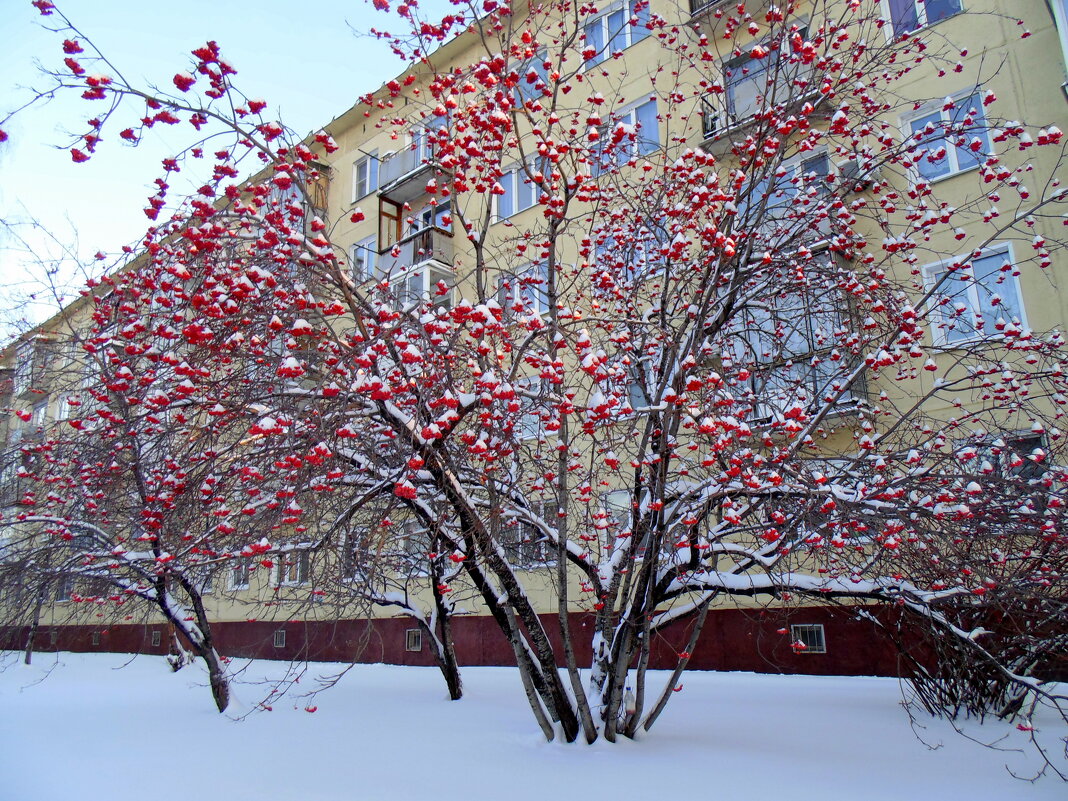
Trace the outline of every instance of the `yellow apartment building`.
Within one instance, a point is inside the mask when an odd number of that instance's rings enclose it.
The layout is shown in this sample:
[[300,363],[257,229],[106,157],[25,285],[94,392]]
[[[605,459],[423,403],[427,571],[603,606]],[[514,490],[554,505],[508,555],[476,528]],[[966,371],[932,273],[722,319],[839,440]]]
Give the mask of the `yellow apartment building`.
[[[749,406],[736,414],[761,448],[775,447],[795,412],[828,405],[809,452],[833,467],[873,435],[911,436],[897,425],[914,399],[923,398],[923,425],[952,431],[962,414],[981,421],[1002,441],[1000,459],[1026,459],[1049,446],[1049,434],[973,395],[962,399],[939,388],[956,375],[961,352],[1012,329],[1045,332],[1065,327],[1068,301],[1057,289],[1068,270],[1056,189],[1063,151],[1060,145],[1020,147],[1021,135],[1055,137],[1067,124],[1064,5],[1036,0],[923,0],[665,3],[617,1],[576,9],[516,10],[504,32],[470,27],[325,125],[315,147],[320,174],[307,216],[321,219],[358,292],[388,298],[397,310],[493,305],[514,324],[536,327],[550,311],[578,332],[577,308],[592,321],[625,303],[631,313],[661,290],[660,273],[697,260],[698,232],[684,253],[663,237],[667,178],[675,165],[697,163],[746,188],[720,229],[753,254],[803,251],[814,272],[845,261],[872,280],[864,256],[909,291],[901,306],[925,310],[926,328],[915,341],[897,340],[886,364],[867,364],[832,333],[847,328],[866,292],[820,292],[754,304],[736,350],[716,353],[721,365],[751,357],[756,367],[742,379]],[[244,655],[433,664],[428,632],[392,605],[349,596],[342,576],[324,579],[326,566],[345,564],[346,553],[318,554],[297,539],[266,566],[247,557],[204,571],[201,581],[220,651]],[[897,654],[852,607],[776,598],[773,604],[725,593],[713,606],[689,658],[691,667],[831,673],[896,673]],[[25,447],[70,417],[88,378],[80,335],[93,308],[85,298],[9,346],[3,354],[6,458],[0,468],[5,518],[29,507]],[[171,638],[166,622],[148,612],[122,620],[83,599],[94,591],[61,577],[36,609],[36,647],[164,652]],[[507,514],[501,539],[547,627],[555,627],[557,571],[541,528],[557,508],[545,492],[530,498],[529,517]],[[663,403],[671,375],[609,362],[579,393],[594,432],[648,405]],[[520,390],[516,470],[539,474],[556,460],[539,387],[553,368],[517,365],[504,355],[501,362]],[[457,579],[453,638],[461,664],[508,664],[514,654],[482,602]],[[833,26],[819,55],[785,61],[805,47],[810,29],[851,13],[867,14],[869,64],[836,65]],[[582,520],[601,529],[625,528],[634,503],[618,471],[587,492]],[[454,162],[465,157],[441,127],[478,121],[478,136],[464,139],[474,161],[467,193],[450,184]],[[690,633],[684,616],[652,645],[652,664],[670,667]],[[402,589],[416,611],[434,606],[426,574],[415,571],[381,591]],[[583,598],[581,575],[569,573],[570,611],[576,630],[592,626],[596,599]],[[855,91],[828,99],[820,76],[855,71]],[[499,118],[485,100],[496,78],[520,107]],[[30,623],[25,607],[6,624],[10,647],[23,647]],[[618,288],[614,301],[597,276],[624,270],[641,289]],[[945,277],[969,253],[974,280],[956,289]],[[917,39],[930,42],[927,61],[909,69]],[[627,462],[628,438],[604,435],[621,461]],[[954,124],[973,130],[959,141],[937,132]],[[566,226],[555,230],[553,212],[566,196]],[[838,385],[842,365],[857,366],[858,379]],[[597,380],[613,386],[596,409]],[[581,148],[560,148],[568,127]],[[773,105],[781,128],[771,131],[766,111]],[[592,648],[589,639],[575,641],[580,657]],[[809,197],[814,214],[798,215]]]

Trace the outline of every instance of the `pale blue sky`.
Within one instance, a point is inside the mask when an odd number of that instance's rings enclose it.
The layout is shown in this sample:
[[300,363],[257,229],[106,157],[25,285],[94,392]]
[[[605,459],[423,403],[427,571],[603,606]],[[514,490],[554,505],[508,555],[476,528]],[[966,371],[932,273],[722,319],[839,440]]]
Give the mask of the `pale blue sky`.
[[[91,38],[130,79],[170,86],[173,73],[189,68],[189,51],[214,38],[239,73],[233,82],[249,96],[266,98],[278,118],[302,134],[327,122],[400,70],[401,65],[381,42],[357,37],[349,27],[361,30],[388,25],[388,19],[361,0],[318,0],[302,3],[291,0],[182,0],[170,3],[127,0],[55,0],[87,38]],[[6,127],[10,139],[0,147],[0,218],[9,221],[38,219],[64,243],[76,241],[83,258],[99,250],[112,253],[141,234],[149,222],[142,212],[151,182],[159,173],[159,159],[185,142],[185,125],[162,131],[142,153],[120,146],[116,129],[88,163],[73,164],[64,127],[88,119],[91,105],[72,96],[23,114]],[[62,67],[61,37],[39,26],[47,21],[25,0],[0,0],[5,42],[0,51],[0,118],[30,96],[23,87],[43,84],[34,67],[34,60]],[[33,269],[17,242],[8,236],[0,241],[0,308],[9,306],[17,288],[32,280]],[[34,250],[52,256],[59,250],[38,233],[23,229]],[[38,318],[48,310],[47,304],[35,313]]]

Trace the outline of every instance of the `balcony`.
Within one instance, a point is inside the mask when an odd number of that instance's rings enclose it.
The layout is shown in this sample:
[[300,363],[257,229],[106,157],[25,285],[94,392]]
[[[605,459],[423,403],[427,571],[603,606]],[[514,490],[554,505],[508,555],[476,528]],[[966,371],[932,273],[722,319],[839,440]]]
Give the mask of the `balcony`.
[[[729,7],[737,5],[736,0],[689,0],[689,9],[691,18],[698,18],[708,13],[717,7]],[[758,11],[763,12],[770,4],[770,0],[759,0],[748,3],[748,11],[756,17]],[[759,14],[762,18],[763,13]]]
[[381,159],[379,166],[379,197],[399,205],[410,201],[425,193],[427,180],[433,167],[433,149],[424,137],[419,137],[411,146]]
[[451,232],[435,227],[427,227],[410,234],[382,253],[379,264],[379,273],[385,276],[393,276],[406,271],[417,265],[432,261],[447,266],[453,265],[453,236]]

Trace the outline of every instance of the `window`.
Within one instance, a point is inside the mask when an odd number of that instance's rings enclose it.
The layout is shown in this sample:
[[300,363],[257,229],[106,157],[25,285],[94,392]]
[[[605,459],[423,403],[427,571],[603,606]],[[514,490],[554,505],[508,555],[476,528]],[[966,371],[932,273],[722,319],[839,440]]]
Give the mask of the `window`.
[[151,647],[158,647],[161,645],[162,637],[160,630],[153,630],[151,633]]
[[[723,95],[710,95],[703,98],[702,125],[704,137],[712,137],[733,126],[743,123],[768,108],[806,97],[811,90],[809,79],[814,67],[805,64],[793,55],[790,41],[767,41],[761,46],[768,52],[760,59],[746,54],[723,63]],[[801,28],[789,34],[790,38],[807,36],[807,29]]]
[[1005,434],[983,444],[978,450],[984,464],[980,465],[983,473],[989,471],[1005,478],[1016,478],[1027,480],[1040,478],[1047,472],[1047,465],[1030,458],[1034,450],[1044,448],[1045,441],[1042,434],[1025,432],[1014,434]]
[[230,567],[228,575],[228,588],[231,590],[243,590],[248,589],[250,584],[251,560],[245,557],[238,557],[233,560]]
[[55,600],[59,602],[63,602],[71,600],[74,588],[74,579],[70,576],[63,576],[57,581]]
[[[556,546],[538,524],[514,518],[505,522],[502,540],[506,555],[513,566],[523,568],[541,565],[552,559]],[[556,531],[558,510],[555,500],[530,501],[529,508],[530,516],[541,519],[547,527]]]
[[605,172],[612,171],[633,158],[650,154],[660,147],[656,100],[652,99],[616,115],[614,124],[602,126],[599,130],[599,137],[591,154],[591,175],[595,177]]
[[[406,239],[419,232],[434,228],[447,232],[451,231],[451,206],[447,202],[428,205],[406,220]],[[449,218],[449,224],[445,223]]]
[[[625,4],[614,3],[606,12],[587,22],[584,27],[584,32],[587,51],[591,50],[595,53],[586,60],[586,66],[591,67],[648,37],[651,32],[649,28],[649,5],[643,2],[639,9],[635,10],[634,3],[629,1]],[[634,10],[634,15],[629,14]]]
[[379,185],[379,163],[377,155],[364,155],[355,161],[353,167],[353,193],[352,200],[355,201],[377,190]]
[[13,391],[16,396],[29,389],[32,378],[33,366],[35,351],[35,342],[31,340],[22,343],[16,348],[15,357],[15,368],[13,382]]
[[795,652],[806,654],[827,654],[824,632],[824,626],[820,624],[795,624],[790,626],[791,639]]
[[[747,350],[742,360],[755,362],[750,380],[756,401],[752,420],[783,420],[790,409],[799,406],[808,410],[835,397],[842,387],[841,380],[849,370],[851,362],[833,358],[836,344],[847,329],[848,303],[837,291],[816,286],[804,291],[796,289],[766,298],[761,306],[749,310],[745,315],[746,328],[739,342]],[[839,405],[857,401],[854,391],[848,390],[836,399]]]
[[286,634],[285,630],[276,630],[273,635],[273,647],[278,649],[286,647]]
[[376,237],[372,236],[359,241],[353,245],[350,254],[350,260],[353,272],[353,279],[357,284],[376,279],[377,246]]
[[[499,182],[504,192],[496,196],[496,217],[500,220],[510,217],[536,205],[539,197],[539,191],[535,184],[529,179],[525,170],[521,166],[517,166],[500,176]],[[547,163],[532,161],[529,170],[535,174],[539,171],[543,174],[551,170]]]
[[92,632],[90,638],[90,644],[93,646],[99,646],[101,641],[99,632]]
[[617,534],[626,531],[630,531],[632,527],[632,495],[630,490],[613,490],[602,495],[602,505],[610,521],[614,524]]
[[192,567],[189,575],[190,580],[202,595],[213,593],[214,585],[214,572],[213,565],[207,564],[198,566]]
[[[601,498],[602,506],[614,533],[613,535],[617,540],[625,534],[633,536],[634,526],[635,521],[634,516],[633,497],[630,490],[615,490],[603,494]],[[639,558],[643,557],[649,552],[653,531],[647,530],[642,541],[638,544],[634,553]]]
[[1010,321],[1024,325],[1024,312],[1011,250],[1008,243],[988,250],[960,267],[952,269],[957,260],[925,267],[927,286],[935,288],[928,304],[932,308],[933,336],[936,345],[953,345],[971,340],[997,337]]
[[519,77],[516,86],[516,101],[520,105],[540,99],[548,90],[548,67],[545,61],[545,52],[541,51],[519,68],[518,73]]
[[659,274],[664,269],[666,258],[663,254],[665,244],[661,235],[649,229],[646,225],[639,224],[634,227],[633,239],[625,243],[620,243],[611,235],[596,239],[594,247],[594,267],[599,273],[607,271],[614,285],[626,284],[647,277]]
[[921,110],[920,115],[908,119],[909,141],[917,175],[928,181],[941,178],[978,167],[985,161],[991,150],[987,127],[979,94],[954,99],[949,109],[943,105],[935,109]]
[[961,0],[885,0],[891,22],[894,35],[900,36],[924,26],[934,24],[962,11],[962,5]]
[[522,439],[541,439],[545,434],[545,429],[540,410],[542,403],[542,399],[547,391],[546,381],[536,377],[527,377],[516,382],[517,401],[519,407],[515,427],[516,434]]
[[42,402],[33,406],[30,423],[31,429],[36,429],[42,427],[45,422],[47,407],[47,402]]
[[543,315],[549,311],[548,276],[548,265],[544,262],[539,262],[519,269],[514,276],[501,275],[498,291],[498,301],[505,313],[512,315]]
[[[453,274],[449,271],[434,267],[427,264],[404,273],[391,281],[390,288],[393,293],[394,307],[398,311],[413,305],[429,300],[433,306],[449,309],[452,305],[452,288]],[[441,285],[445,285],[446,291],[441,293]]]
[[80,386],[83,389],[89,389],[100,383],[100,375],[96,361],[90,356],[86,355],[81,365],[81,370],[82,376]]
[[417,652],[422,650],[422,631],[418,629],[407,629],[405,632],[405,650],[409,652]]
[[279,554],[277,568],[277,584],[285,586],[292,586],[308,583],[310,573],[310,553],[306,550],[295,550]]
[[72,406],[71,402],[72,396],[70,393],[65,393],[60,396],[57,403],[56,420],[68,420],[72,415]]
[[794,159],[782,165],[775,173],[756,180],[739,204],[738,221],[765,239],[776,239],[778,244],[785,244],[783,239],[798,240],[794,247],[828,239],[832,233],[827,208],[827,201],[830,190],[831,163],[825,151],[802,159]]

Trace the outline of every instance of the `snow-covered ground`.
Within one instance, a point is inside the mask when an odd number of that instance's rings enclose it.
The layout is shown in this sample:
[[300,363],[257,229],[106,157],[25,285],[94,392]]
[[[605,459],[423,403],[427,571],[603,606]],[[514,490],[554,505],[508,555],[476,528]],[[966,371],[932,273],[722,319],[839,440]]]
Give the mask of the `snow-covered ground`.
[[[1033,784],[1013,779],[1005,766],[1028,776],[1040,766],[1034,755],[1010,749],[1027,747],[1022,733],[1007,725],[970,726],[969,734],[989,741],[1006,735],[996,752],[969,741],[943,722],[926,719],[915,733],[901,707],[898,682],[889,679],[759,675],[740,673],[691,673],[653,731],[643,741],[589,746],[544,743],[527,709],[514,671],[503,668],[465,668],[465,700],[448,702],[439,675],[433,669],[359,665],[314,700],[299,696],[337,666],[313,665],[289,694],[239,722],[217,714],[196,667],[173,674],[160,657],[37,653],[29,668],[7,653],[0,676],[0,799],[15,801],[223,799],[230,801],[428,801],[521,801],[525,799],[777,799],[833,801],[1064,799],[1068,788],[1053,775]],[[1064,727],[1047,718],[1034,721],[1053,754],[1063,760]],[[281,663],[244,663],[243,682],[285,671]],[[265,694],[264,686],[242,683],[235,692],[247,711]]]

